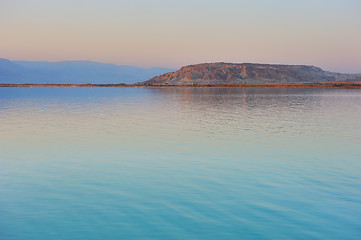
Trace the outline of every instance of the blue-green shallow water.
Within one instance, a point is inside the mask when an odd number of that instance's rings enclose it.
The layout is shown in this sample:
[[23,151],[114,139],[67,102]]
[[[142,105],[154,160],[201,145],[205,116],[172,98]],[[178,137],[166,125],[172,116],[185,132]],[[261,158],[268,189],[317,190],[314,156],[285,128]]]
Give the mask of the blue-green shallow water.
[[0,88],[0,239],[38,240],[63,239],[361,239],[361,90],[340,89],[189,88]]

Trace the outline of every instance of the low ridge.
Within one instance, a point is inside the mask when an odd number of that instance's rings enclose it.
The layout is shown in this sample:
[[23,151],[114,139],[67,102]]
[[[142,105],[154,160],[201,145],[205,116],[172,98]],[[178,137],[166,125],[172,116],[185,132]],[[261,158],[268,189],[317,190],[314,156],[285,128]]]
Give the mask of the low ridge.
[[140,84],[146,86],[174,86],[185,85],[220,84],[224,85],[245,84],[293,84],[316,83],[350,82],[361,81],[361,74],[344,74],[325,71],[318,67],[301,65],[282,65],[264,64],[242,63],[227,63],[221,62],[219,63],[209,63],[190,65],[180,68],[178,71],[162,74]]

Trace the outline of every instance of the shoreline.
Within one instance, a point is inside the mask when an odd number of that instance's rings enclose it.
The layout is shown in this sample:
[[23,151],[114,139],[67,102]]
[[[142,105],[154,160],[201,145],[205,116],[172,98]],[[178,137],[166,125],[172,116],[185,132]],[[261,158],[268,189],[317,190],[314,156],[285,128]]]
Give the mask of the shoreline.
[[327,83],[314,83],[292,84],[193,84],[185,85],[187,84],[181,85],[157,85],[135,84],[4,84],[0,84],[0,87],[177,87],[175,88],[182,87],[200,87],[205,88],[203,87],[213,88],[222,87],[226,88],[228,87],[232,88],[239,87],[261,87],[284,88],[354,88],[358,89],[361,88],[361,82],[331,82]]

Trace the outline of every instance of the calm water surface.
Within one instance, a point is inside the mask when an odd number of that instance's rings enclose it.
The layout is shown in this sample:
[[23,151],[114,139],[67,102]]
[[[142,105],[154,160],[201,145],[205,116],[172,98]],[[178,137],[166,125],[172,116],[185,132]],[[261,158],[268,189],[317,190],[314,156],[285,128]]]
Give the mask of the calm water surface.
[[0,88],[0,239],[18,240],[79,239],[332,239],[360,239],[361,233],[361,91],[341,89],[192,88]]

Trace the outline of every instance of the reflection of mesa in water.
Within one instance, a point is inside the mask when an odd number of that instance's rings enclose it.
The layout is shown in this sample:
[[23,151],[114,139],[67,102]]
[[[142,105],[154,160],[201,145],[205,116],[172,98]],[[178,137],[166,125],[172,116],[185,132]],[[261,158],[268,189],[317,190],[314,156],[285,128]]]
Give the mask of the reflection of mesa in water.
[[290,84],[320,84],[324,85],[328,83],[348,83],[361,84],[361,74],[344,74],[325,71],[318,67],[301,65],[280,65],[260,64],[244,63],[240,64],[230,63],[222,63],[209,63],[185,66],[175,72],[172,72],[161,75],[144,82],[140,85],[153,86],[178,86],[176,85],[217,86],[231,85],[236,87],[245,84],[244,86],[255,84],[272,85],[277,84],[281,87]]

